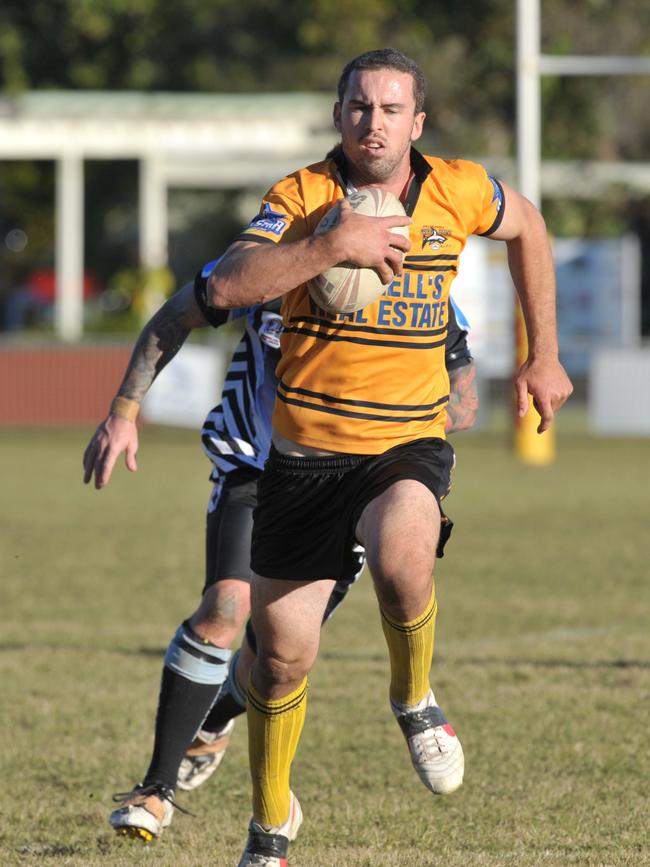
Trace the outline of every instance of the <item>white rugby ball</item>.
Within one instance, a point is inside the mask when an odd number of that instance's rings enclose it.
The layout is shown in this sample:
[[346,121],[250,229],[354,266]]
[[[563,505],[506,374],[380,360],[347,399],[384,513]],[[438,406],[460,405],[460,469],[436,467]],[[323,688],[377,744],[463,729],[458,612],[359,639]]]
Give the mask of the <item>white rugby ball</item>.
[[[308,282],[308,290],[312,298],[321,309],[334,313],[349,313],[363,308],[381,296],[389,284],[382,284],[381,279],[375,269],[359,267],[350,263],[343,262],[327,270]],[[405,211],[399,199],[392,193],[370,185],[351,194],[346,199],[356,212],[369,216],[405,216]],[[323,217],[315,230],[314,234],[323,234],[335,226],[340,218],[341,199]],[[392,227],[391,232],[401,234],[408,239],[409,233],[409,226]]]

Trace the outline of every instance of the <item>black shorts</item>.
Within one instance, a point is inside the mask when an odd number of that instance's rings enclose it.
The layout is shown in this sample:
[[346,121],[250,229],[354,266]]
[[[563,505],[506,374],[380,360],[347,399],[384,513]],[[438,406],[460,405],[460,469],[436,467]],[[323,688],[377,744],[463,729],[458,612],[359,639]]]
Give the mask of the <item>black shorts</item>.
[[[449,491],[455,453],[448,442],[439,438],[428,438],[397,446],[378,456],[347,455],[320,457],[295,457],[284,455],[272,448],[258,485],[258,505],[255,509],[251,557],[253,571],[263,577],[293,580],[349,579],[355,574],[356,562],[353,553],[356,526],[365,506],[399,480],[410,479],[420,481],[433,493],[439,504]],[[439,557],[451,530],[451,524],[443,513],[443,524],[438,551]]]
[[250,583],[252,573],[250,562],[251,540],[253,521],[253,511],[257,502],[257,481],[261,473],[252,469],[235,469],[223,476],[215,486],[206,523],[206,569],[204,591],[222,579],[233,578]]

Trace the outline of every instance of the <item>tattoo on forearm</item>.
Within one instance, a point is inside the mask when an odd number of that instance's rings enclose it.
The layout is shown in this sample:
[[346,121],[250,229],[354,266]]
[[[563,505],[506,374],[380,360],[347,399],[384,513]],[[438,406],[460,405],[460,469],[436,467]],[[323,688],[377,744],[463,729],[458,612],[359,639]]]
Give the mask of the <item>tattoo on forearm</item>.
[[177,353],[187,338],[190,329],[186,325],[181,324],[182,302],[174,297],[167,302],[152,318],[142,331],[136,343],[118,394],[140,402],[159,373]]
[[479,402],[476,387],[476,371],[474,362],[449,371],[450,387],[450,396],[447,408],[447,416],[446,433],[470,428],[474,423]]

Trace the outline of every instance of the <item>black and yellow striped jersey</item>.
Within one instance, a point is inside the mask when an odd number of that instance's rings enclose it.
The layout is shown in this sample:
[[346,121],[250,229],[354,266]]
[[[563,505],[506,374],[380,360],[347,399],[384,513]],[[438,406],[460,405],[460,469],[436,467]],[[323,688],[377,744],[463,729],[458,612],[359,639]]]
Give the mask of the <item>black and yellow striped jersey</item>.
[[[505,205],[501,185],[479,164],[463,160],[448,161],[411,152],[413,177],[404,206],[412,221],[410,228],[411,249],[405,258],[403,274],[393,281],[381,297],[355,314],[331,315],[315,306],[304,284],[284,295],[282,309],[284,328],[281,341],[282,356],[276,372],[280,380],[272,424],[281,435],[302,445],[355,454],[377,454],[402,443],[429,436],[444,437],[445,415],[449,384],[445,363],[445,344],[449,315],[449,292],[468,235],[492,233],[499,226]],[[274,185],[264,198],[261,211],[238,239],[280,243],[298,240],[312,234],[325,212],[349,189],[342,155],[299,170]]]

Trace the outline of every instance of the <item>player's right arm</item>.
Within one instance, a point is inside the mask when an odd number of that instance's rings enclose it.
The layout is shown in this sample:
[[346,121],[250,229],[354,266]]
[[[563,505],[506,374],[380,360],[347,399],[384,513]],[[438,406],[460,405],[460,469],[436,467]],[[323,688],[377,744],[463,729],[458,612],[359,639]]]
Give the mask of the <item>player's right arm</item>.
[[357,214],[344,200],[341,204],[341,216],[337,225],[323,234],[313,234],[300,239],[283,243],[261,243],[254,241],[237,241],[230,247],[213,272],[208,281],[208,301],[214,308],[232,308],[271,301],[341,262],[349,262],[361,267],[375,268],[384,283],[388,283],[402,271],[403,253],[408,251],[411,243],[401,235],[391,232],[392,228],[409,224],[410,219],[404,216],[374,217]]
[[135,421],[141,402],[158,374],[178,352],[193,328],[208,326],[208,322],[202,312],[196,299],[194,285],[187,284],[167,301],[144,327],[137,340],[123,379],[108,415],[98,426],[83,455],[84,483],[90,482],[94,475],[95,488],[100,489],[107,485],[118,457],[124,452],[126,467],[133,472],[137,470],[138,433]]

